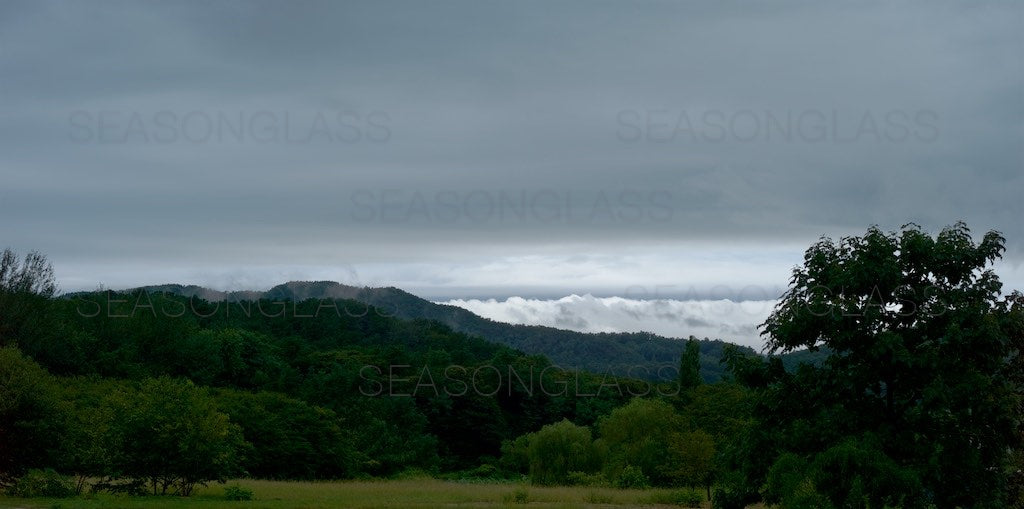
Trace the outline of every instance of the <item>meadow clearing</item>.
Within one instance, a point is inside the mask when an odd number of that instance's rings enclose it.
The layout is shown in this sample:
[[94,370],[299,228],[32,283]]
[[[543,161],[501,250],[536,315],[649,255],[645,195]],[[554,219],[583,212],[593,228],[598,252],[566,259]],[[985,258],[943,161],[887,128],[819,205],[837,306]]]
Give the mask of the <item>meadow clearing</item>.
[[[277,509],[395,508],[498,508],[503,507],[588,508],[635,507],[659,508],[680,507],[677,503],[680,490],[662,489],[628,490],[585,487],[543,487],[510,483],[466,483],[427,479],[409,480],[312,482],[241,480],[199,488],[192,497],[161,496],[143,497],[115,496],[104,494],[61,499],[0,497],[0,507],[30,509],[182,509],[186,508]],[[252,490],[253,500],[227,501],[224,495],[227,486],[239,486]],[[709,508],[709,503],[705,500],[699,507]]]

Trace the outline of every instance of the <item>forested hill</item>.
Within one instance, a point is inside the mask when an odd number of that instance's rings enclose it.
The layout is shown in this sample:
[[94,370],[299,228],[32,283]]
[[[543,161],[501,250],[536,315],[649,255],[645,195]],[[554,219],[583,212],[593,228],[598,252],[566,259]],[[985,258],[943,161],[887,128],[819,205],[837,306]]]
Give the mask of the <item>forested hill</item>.
[[[476,335],[530,354],[544,355],[557,365],[567,368],[578,368],[597,373],[612,373],[653,380],[670,380],[676,377],[683,341],[647,333],[584,333],[543,326],[509,324],[484,318],[462,308],[434,303],[394,287],[378,288],[355,287],[328,281],[290,282],[276,286],[265,292],[222,292],[201,287],[172,284],[143,287],[147,292],[165,292],[207,300],[235,302],[262,298],[277,301],[302,301],[308,299],[352,299],[375,307],[380,312],[401,318],[435,320],[463,333]],[[720,361],[726,342],[705,339],[700,341],[701,375],[706,382],[719,381],[726,372]],[[353,314],[364,313],[367,309],[352,309]],[[756,353],[751,349],[742,347],[749,353]]]
[[[331,312],[323,311],[324,302],[313,299],[285,303],[265,300],[225,304],[161,292],[84,292],[55,299],[27,295],[5,296],[0,293],[0,375],[12,365],[37,373],[40,380],[60,388],[52,396],[92,412],[108,394],[129,394],[131,400],[102,408],[113,416],[145,403],[142,399],[154,394],[176,399],[193,384],[214,398],[213,403],[240,427],[244,440],[253,445],[241,465],[250,475],[269,478],[341,478],[362,475],[390,475],[409,467],[430,471],[450,471],[480,466],[480,457],[498,458],[502,443],[565,418],[588,426],[635,395],[675,393],[679,386],[557,369],[543,356],[527,355],[500,344],[455,331],[438,322],[387,317],[354,300],[330,299]],[[52,434],[40,432],[14,455],[27,466],[72,465],[59,454],[83,454],[79,450],[53,451]],[[4,433],[10,429],[0,408],[0,450],[14,446]],[[86,424],[67,422],[66,429],[79,429]],[[15,407],[8,415],[30,414]],[[362,307],[367,313],[344,313]],[[52,415],[61,415],[57,402]],[[0,479],[6,465],[0,460]]]

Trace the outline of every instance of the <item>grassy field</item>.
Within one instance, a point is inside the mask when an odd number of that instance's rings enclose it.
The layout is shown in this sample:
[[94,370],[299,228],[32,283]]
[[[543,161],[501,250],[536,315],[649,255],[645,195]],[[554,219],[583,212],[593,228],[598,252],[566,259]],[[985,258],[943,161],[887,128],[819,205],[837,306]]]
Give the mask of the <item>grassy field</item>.
[[[253,490],[255,499],[248,501],[228,501],[223,497],[225,485],[216,484],[200,489],[191,497],[120,497],[104,495],[66,499],[29,499],[0,497],[0,507],[32,509],[74,509],[83,508],[137,509],[216,508],[250,509],[407,508],[499,508],[504,507],[587,508],[636,507],[660,508],[679,507],[670,503],[674,490],[655,489],[645,490],[622,490],[607,488],[567,487],[536,487],[527,485],[459,483],[428,479],[417,480],[320,482],[291,482],[243,480],[229,482],[227,486],[238,485]],[[701,507],[710,507],[706,500]]]

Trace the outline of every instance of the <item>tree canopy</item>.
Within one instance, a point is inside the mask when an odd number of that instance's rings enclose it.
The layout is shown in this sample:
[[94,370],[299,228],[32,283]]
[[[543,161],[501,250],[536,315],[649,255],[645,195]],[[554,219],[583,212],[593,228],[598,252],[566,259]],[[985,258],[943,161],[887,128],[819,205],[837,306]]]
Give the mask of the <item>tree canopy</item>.
[[[802,347],[829,352],[821,366],[801,365],[793,374],[785,371],[777,357],[766,362],[734,355],[729,361],[739,378],[759,390],[755,411],[756,423],[738,460],[748,486],[761,486],[769,473],[788,469],[837,507],[891,504],[906,507],[1002,507],[1006,502],[1008,452],[1020,447],[1019,412],[1020,294],[1001,297],[1001,283],[990,267],[1004,252],[1004,239],[998,232],[988,232],[976,243],[966,225],[960,222],[932,237],[913,224],[891,233],[872,227],[863,235],[834,240],[824,238],[807,249],[803,265],[794,269],[790,287],[762,327],[771,353],[788,352]],[[902,482],[884,482],[898,473]]]
[[0,255],[0,346],[11,344],[21,336],[37,334],[47,326],[39,311],[46,308],[49,299],[57,290],[52,266],[42,254],[34,251],[29,253],[22,260],[10,249],[5,249]]

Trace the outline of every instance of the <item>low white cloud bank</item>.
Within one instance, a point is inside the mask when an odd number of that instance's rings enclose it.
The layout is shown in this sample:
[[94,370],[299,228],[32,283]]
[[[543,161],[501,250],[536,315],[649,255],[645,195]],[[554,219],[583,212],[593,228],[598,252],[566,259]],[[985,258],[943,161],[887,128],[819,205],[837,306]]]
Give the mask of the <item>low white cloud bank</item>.
[[453,299],[441,303],[461,307],[484,317],[503,322],[532,325],[541,325],[584,332],[651,332],[662,336],[686,338],[691,335],[701,338],[719,339],[753,347],[759,351],[763,344],[758,327],[769,315],[777,300],[739,301],[725,300],[673,300],[669,299],[641,300],[618,297],[597,297],[587,294],[581,296],[576,294],[557,299],[528,299],[513,297],[504,300],[490,299]]

